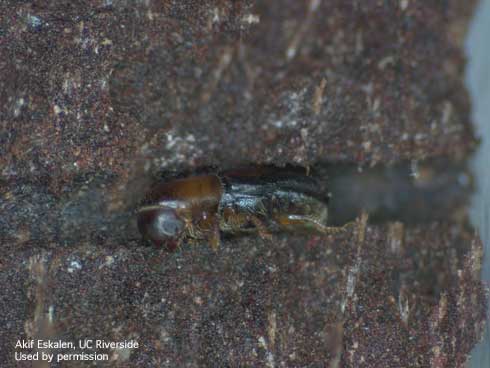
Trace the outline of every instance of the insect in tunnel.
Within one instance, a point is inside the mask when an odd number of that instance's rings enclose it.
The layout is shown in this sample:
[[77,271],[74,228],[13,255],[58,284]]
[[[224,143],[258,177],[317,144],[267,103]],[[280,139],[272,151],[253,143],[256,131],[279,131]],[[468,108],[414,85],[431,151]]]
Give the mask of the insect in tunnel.
[[198,175],[173,180],[156,185],[149,193],[138,211],[137,221],[139,230],[144,238],[158,246],[167,246],[169,250],[174,250],[181,245],[184,240],[191,243],[202,240],[208,241],[214,250],[220,245],[220,233],[234,235],[256,233],[263,238],[270,238],[272,233],[282,232],[327,234],[338,232],[340,228],[332,228],[327,226],[329,198],[325,187],[320,180],[307,174],[305,169],[300,168],[260,166],[224,171],[216,174]]

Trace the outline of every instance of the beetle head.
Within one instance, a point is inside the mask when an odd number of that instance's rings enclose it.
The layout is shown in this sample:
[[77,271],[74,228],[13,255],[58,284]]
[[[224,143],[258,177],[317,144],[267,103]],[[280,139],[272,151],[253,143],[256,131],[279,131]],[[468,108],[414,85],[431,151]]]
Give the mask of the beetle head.
[[139,211],[137,220],[138,224],[138,228],[143,237],[151,241],[154,245],[161,246],[166,245],[171,250],[175,249],[183,235],[185,230],[185,223],[179,216],[175,209],[163,207],[144,207]]

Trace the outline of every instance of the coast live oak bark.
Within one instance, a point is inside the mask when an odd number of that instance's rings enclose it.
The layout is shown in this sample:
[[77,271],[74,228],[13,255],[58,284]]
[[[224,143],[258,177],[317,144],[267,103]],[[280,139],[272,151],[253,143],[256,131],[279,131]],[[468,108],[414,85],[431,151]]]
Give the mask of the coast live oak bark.
[[[464,62],[462,43],[474,2],[445,1],[347,2],[342,0],[282,1],[153,1],[20,2],[6,0],[0,6],[0,283],[0,359],[5,367],[15,367],[15,344],[18,339],[138,341],[139,349],[99,350],[112,358],[98,366],[127,367],[223,366],[444,367],[462,366],[481,333],[485,308],[483,287],[478,279],[482,246],[461,212],[449,211],[446,219],[414,225],[391,221],[374,225],[358,219],[351,231],[331,236],[274,235],[271,241],[255,237],[224,239],[218,253],[205,246],[190,247],[171,255],[162,250],[142,246],[133,211],[152,183],[168,172],[191,173],[208,166],[226,170],[246,163],[311,166],[330,161],[367,167],[427,158],[440,158],[450,162],[462,160],[477,146],[469,120],[468,98],[461,79]],[[64,361],[57,366],[89,366],[89,362]]]

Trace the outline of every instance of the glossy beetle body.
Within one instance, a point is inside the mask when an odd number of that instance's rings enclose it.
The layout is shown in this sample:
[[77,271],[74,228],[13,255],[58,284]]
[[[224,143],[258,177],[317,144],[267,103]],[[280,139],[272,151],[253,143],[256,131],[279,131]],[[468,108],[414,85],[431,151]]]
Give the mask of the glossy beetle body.
[[148,195],[144,205],[138,210],[138,227],[142,235],[156,245],[165,245],[174,250],[184,239],[197,240],[208,240],[213,248],[218,248],[221,231],[226,234],[257,233],[266,239],[271,233],[285,231],[313,233],[326,233],[330,229],[326,226],[328,215],[328,197],[325,190],[314,177],[307,176],[305,170],[293,169],[283,169],[268,167],[257,167],[237,170],[231,170],[216,174],[193,176],[157,185]]

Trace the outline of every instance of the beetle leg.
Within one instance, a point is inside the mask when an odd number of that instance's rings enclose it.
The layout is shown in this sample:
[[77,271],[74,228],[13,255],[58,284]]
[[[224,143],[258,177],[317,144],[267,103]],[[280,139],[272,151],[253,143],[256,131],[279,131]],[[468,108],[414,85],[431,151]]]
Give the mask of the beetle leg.
[[259,236],[263,239],[272,240],[272,234],[267,230],[266,226],[258,217],[251,215],[250,214],[249,219],[257,229],[258,231]]
[[345,225],[336,227],[332,227],[320,225],[318,225],[318,231],[324,234],[331,235],[339,234],[348,230],[348,228],[355,224],[355,222],[350,222],[346,224]]
[[333,235],[348,231],[350,227],[351,227],[357,223],[355,222],[349,222],[341,226],[326,226],[321,224],[315,223],[314,222],[315,229],[319,231],[321,233],[329,235]]
[[179,250],[180,251],[182,247],[182,239],[178,238],[180,239],[173,239],[166,242],[166,247],[169,252],[174,252],[177,250]]
[[220,237],[219,226],[216,224],[210,234],[209,239],[210,244],[212,249],[215,251],[217,251],[220,245]]
[[327,226],[307,216],[301,215],[287,215],[287,216],[278,217],[278,221],[281,225],[286,226],[289,228],[300,228],[312,230],[322,234],[332,235],[347,231],[349,227],[355,224],[355,222],[350,222],[342,226],[338,227],[333,227]]

